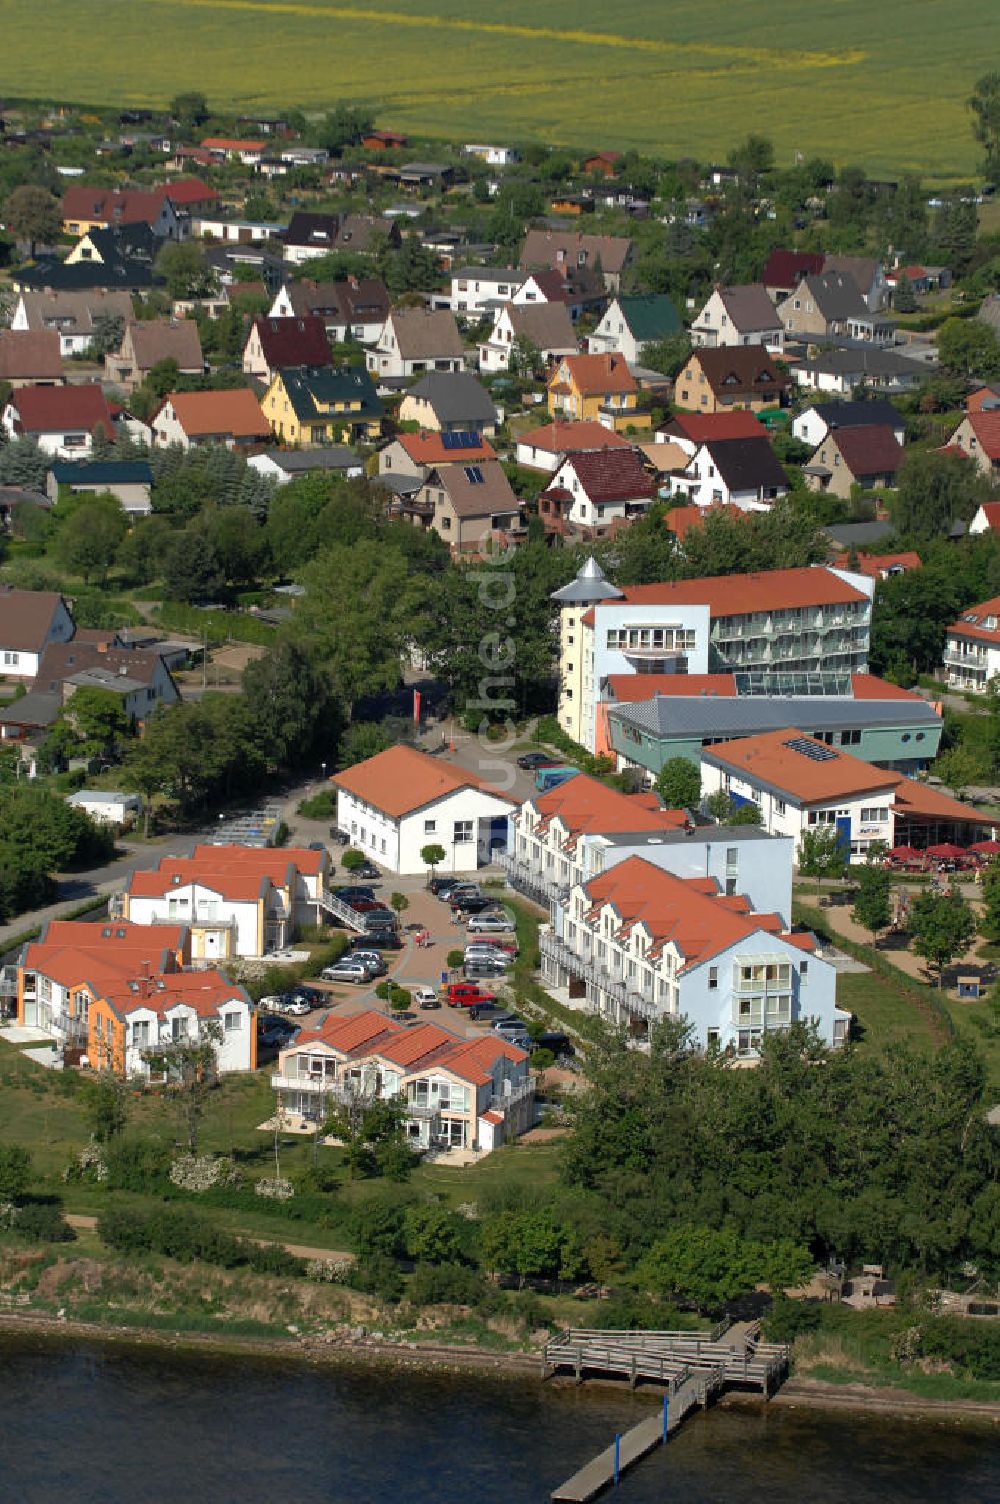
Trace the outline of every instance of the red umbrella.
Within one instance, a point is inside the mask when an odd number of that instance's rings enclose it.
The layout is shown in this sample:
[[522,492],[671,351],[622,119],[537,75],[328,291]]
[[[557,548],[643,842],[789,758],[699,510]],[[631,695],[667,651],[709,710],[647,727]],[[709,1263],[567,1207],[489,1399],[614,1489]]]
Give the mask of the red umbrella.
[[964,854],[963,849],[952,843],[946,842],[926,848],[926,856],[936,860],[955,860]]
[[1000,854],[1000,842],[990,839],[973,844],[969,849],[973,852],[986,855],[993,855]]
[[909,861],[919,859],[922,854],[912,847],[907,845],[900,845],[891,849],[888,854],[891,859],[901,861]]

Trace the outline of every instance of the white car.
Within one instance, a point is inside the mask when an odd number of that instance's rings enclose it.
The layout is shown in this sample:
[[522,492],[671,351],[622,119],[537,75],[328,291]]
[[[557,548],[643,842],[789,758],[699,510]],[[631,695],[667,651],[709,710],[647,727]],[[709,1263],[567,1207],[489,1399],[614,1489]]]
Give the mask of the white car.
[[281,1011],[282,1005],[284,1000],[282,996],[278,995],[268,995],[261,998],[258,1002],[258,1009],[264,1012],[277,1013]]
[[516,923],[513,916],[504,911],[489,911],[473,915],[469,919],[467,929],[470,934],[483,933],[514,932],[516,928]]
[[415,1006],[422,1009],[435,1009],[441,1006],[436,992],[431,987],[419,987],[412,992],[412,1001]]

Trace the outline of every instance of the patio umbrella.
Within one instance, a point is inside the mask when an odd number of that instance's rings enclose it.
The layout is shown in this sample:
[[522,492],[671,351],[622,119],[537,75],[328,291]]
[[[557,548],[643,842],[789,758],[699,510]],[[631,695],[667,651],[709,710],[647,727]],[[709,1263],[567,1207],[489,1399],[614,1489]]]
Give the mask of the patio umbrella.
[[973,844],[969,849],[973,852],[986,855],[993,855],[1000,854],[1000,842],[990,839]]
[[891,849],[888,854],[891,859],[899,861],[912,861],[920,858],[923,854],[912,847],[907,845],[900,845]]
[[964,855],[963,849],[952,843],[945,842],[926,848],[926,856],[936,860],[954,860]]

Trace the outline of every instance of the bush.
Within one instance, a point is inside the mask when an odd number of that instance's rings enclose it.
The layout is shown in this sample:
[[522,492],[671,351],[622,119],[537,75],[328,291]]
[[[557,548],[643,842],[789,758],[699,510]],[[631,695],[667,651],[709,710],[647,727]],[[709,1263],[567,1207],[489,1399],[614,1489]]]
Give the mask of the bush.
[[797,1301],[781,1295],[775,1297],[763,1323],[763,1335],[766,1341],[781,1342],[791,1342],[801,1334],[817,1330],[821,1323],[821,1312],[818,1305]]
[[403,1292],[403,1280],[397,1264],[389,1255],[375,1252],[359,1259],[347,1275],[345,1282],[358,1291],[375,1296],[387,1303],[394,1304],[401,1299]]
[[543,1047],[533,1051],[530,1058],[531,1067],[538,1071],[546,1070],[554,1065],[556,1058],[554,1052],[550,1049]]
[[319,793],[301,801],[298,806],[298,813],[307,819],[328,819],[333,820],[336,816],[336,793],[332,790],[324,790]]
[[305,1273],[305,1262],[276,1245],[264,1245],[234,1236],[179,1207],[167,1206],[147,1215],[122,1208],[111,1209],[99,1220],[98,1233],[102,1241],[121,1252],[131,1253],[151,1251],[182,1262],[203,1261],[227,1268],[246,1267],[258,1273],[289,1275]]
[[107,1171],[106,1182],[109,1189],[149,1193],[167,1189],[171,1159],[170,1149],[155,1142],[125,1138],[117,1140],[108,1146],[106,1154]]
[[423,1306],[449,1303],[460,1304],[477,1304],[487,1291],[487,1283],[474,1271],[463,1265],[456,1263],[435,1264],[423,1262],[417,1264],[407,1287],[407,1297],[414,1305]]
[[51,1200],[30,1201],[18,1209],[13,1220],[13,1228],[23,1236],[40,1241],[53,1243],[74,1241],[78,1235],[65,1219],[61,1202]]
[[356,1208],[351,1220],[351,1228],[360,1260],[367,1259],[377,1254],[392,1257],[401,1255],[405,1248],[403,1232],[403,1208],[373,1198],[361,1204]]

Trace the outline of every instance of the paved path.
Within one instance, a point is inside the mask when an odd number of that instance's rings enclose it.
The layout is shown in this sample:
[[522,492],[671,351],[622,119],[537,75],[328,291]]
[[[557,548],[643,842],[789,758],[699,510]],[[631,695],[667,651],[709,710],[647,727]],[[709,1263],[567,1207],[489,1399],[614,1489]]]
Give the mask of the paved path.
[[[294,1256],[306,1259],[334,1259],[341,1261],[353,1262],[356,1256],[351,1252],[285,1242],[278,1242],[278,1246]],[[94,1215],[66,1213],[65,1220],[70,1226],[79,1231],[90,1232],[96,1231],[98,1218]],[[279,1240],[260,1237],[232,1228],[234,1235],[262,1245],[269,1245]]]

